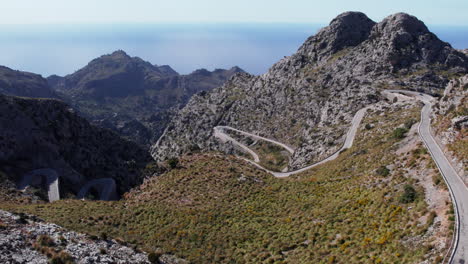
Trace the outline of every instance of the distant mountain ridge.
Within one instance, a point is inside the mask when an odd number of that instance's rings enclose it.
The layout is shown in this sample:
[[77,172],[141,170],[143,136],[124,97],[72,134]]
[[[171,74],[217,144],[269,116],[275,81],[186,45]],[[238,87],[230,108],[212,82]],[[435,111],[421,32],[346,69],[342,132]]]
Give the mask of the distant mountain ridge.
[[204,91],[208,91],[221,85],[234,75],[244,71],[240,68],[234,67],[228,70],[218,69],[211,72],[204,69],[197,70],[187,75],[180,75],[168,65],[156,66],[137,57],[131,57],[123,51],[119,50],[111,54],[102,56],[91,61],[88,65],[74,73],[64,77],[52,76],[47,78],[50,86],[65,98],[85,116],[96,124],[113,130],[143,146],[147,147],[161,135],[172,115],[178,108],[184,106],[192,95]]
[[46,80],[39,75],[31,73],[14,70],[0,65],[0,94],[3,94],[17,96],[39,98],[57,98],[58,96],[49,86]]
[[125,96],[131,94],[137,93],[159,79],[178,75],[178,73],[168,66],[156,66],[137,57],[130,57],[123,50],[119,50],[108,55],[104,55],[91,61],[88,65],[72,74],[68,75],[63,78],[56,76],[52,76],[48,78],[50,84],[55,90],[63,92],[69,95],[83,97],[89,96],[93,98]]
[[213,128],[218,125],[225,125],[280,141],[294,148],[295,152],[290,163],[290,168],[297,168],[325,157],[337,150],[343,142],[346,129],[352,117],[357,110],[381,99],[380,91],[384,89],[417,89],[432,94],[440,94],[450,79],[468,72],[468,59],[466,55],[456,50],[429,31],[422,21],[411,15],[400,13],[392,15],[377,23],[368,18],[365,14],[358,12],[346,12],[333,19],[329,25],[305,41],[296,53],[281,60],[270,68],[268,72],[259,76],[240,74],[230,79],[225,85],[206,94],[194,96],[170,123],[164,135],[152,148],[152,155],[157,160],[162,160],[188,152],[193,148],[233,151],[230,147],[219,143],[213,136]]

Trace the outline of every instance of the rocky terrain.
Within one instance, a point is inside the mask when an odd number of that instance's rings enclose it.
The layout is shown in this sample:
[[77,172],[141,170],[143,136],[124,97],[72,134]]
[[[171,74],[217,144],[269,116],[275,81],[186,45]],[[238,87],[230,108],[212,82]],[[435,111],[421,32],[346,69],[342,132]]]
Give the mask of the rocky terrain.
[[162,66],[153,65],[137,57],[131,57],[121,50],[108,55],[102,56],[92,61],[88,65],[74,73],[64,77],[54,76],[48,77],[48,81],[52,88],[63,95],[66,100],[87,118],[97,125],[111,129],[145,147],[154,142],[161,134],[177,108],[184,106],[192,95],[204,91],[208,91],[221,85],[234,74],[244,71],[236,67],[229,70],[223,70],[219,69],[212,72],[202,69],[187,75],[180,75],[170,67],[166,65]]
[[93,126],[83,118],[77,115],[74,110],[61,101],[53,99],[41,99],[23,98],[0,95],[0,158],[0,171],[4,173],[9,180],[18,183],[25,174],[33,170],[45,168],[55,170],[59,176],[61,197],[69,197],[68,195],[76,194],[81,186],[87,181],[98,178],[112,178],[116,181],[119,193],[123,193],[143,181],[141,172],[151,158],[147,152],[134,143],[123,139],[113,132]]
[[468,75],[464,76],[450,81],[445,90],[443,95],[436,105],[433,118],[436,134],[442,146],[445,146],[445,152],[449,154],[452,159],[452,163],[468,186],[468,176],[466,173],[466,169],[468,166],[468,161],[466,157],[468,156]]
[[449,194],[427,150],[423,147],[417,131],[421,108],[419,101],[380,101],[366,115],[358,128],[353,146],[339,154],[336,159],[286,179],[279,179],[234,156],[217,153],[194,153],[181,157],[172,163],[173,169],[161,175],[147,179],[143,184],[129,192],[119,201],[106,202],[65,200],[41,205],[11,206],[0,203],[0,208],[37,215],[47,221],[60,224],[69,229],[96,235],[104,231],[111,237],[120,237],[127,241],[133,241],[144,249],[162,248],[162,252],[170,252],[193,263],[320,263],[325,261],[332,263],[440,263],[448,249],[453,228],[454,212],[450,208]]
[[379,101],[381,89],[406,89],[419,90],[436,95],[441,95],[449,80],[468,71],[468,59],[466,55],[456,50],[429,31],[423,22],[412,16],[402,13],[394,14],[377,23],[369,19],[365,14],[357,12],[348,12],[338,16],[326,27],[306,41],[293,56],[286,57],[271,67],[267,73],[259,76],[253,76],[246,73],[239,74],[229,80],[225,85],[210,92],[194,96],[183,109],[179,111],[157,143],[151,148],[152,156],[159,161],[188,152],[195,148],[232,151],[229,147],[221,146],[213,137],[213,126],[224,125],[277,140],[293,147],[295,151],[289,165],[290,168],[296,168],[320,159],[339,149],[343,142],[345,132],[354,113],[363,106]]
[[[44,222],[36,217],[30,216],[23,214],[16,215],[5,211],[0,210],[0,263],[32,263],[36,264],[45,263],[76,263],[81,264],[104,263],[156,263],[149,261],[148,254],[131,247],[122,241],[106,238],[104,233],[99,237],[82,234],[67,230],[57,225]],[[171,255],[166,254],[159,256],[159,263],[164,264],[182,264],[186,262]]]
[[36,74],[14,70],[0,65],[0,94],[28,97],[41,98],[57,98],[57,94],[48,86],[47,80]]

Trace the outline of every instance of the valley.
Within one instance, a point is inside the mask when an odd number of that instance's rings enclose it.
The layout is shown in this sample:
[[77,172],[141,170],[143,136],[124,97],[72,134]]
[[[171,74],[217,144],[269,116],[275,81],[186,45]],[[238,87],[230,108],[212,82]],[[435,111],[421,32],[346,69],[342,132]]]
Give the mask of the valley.
[[[420,19],[405,13],[396,13],[376,22],[360,12],[345,12],[333,19],[329,25],[307,39],[297,52],[280,60],[264,74],[252,75],[235,66],[227,70],[197,70],[183,76],[167,65],[156,65],[119,50],[95,59],[76,72],[65,76],[41,76],[0,66],[0,260],[27,263],[37,258],[39,263],[349,263],[439,263],[460,264],[468,260],[468,182],[466,172],[468,117],[468,56],[433,34]],[[18,238],[13,248],[8,242],[15,234]]]
[[[429,215],[423,189],[415,180],[407,175],[407,161],[400,164],[394,151],[398,150],[400,139],[394,139],[391,135],[395,127],[411,119],[419,119],[420,108],[405,104],[383,105],[385,119],[377,114],[382,110],[375,110],[365,117],[357,135],[355,144],[336,159],[290,178],[276,179],[241,160],[216,154],[195,154],[182,159],[179,166],[169,173],[145,182],[140,188],[128,194],[122,201],[110,203],[98,202],[62,201],[47,205],[15,207],[15,210],[36,214],[52,222],[61,222],[66,227],[85,232],[97,233],[104,230],[113,236],[136,242],[148,250],[160,247],[196,263],[213,262],[225,262],[234,259],[240,262],[254,262],[271,260],[301,262],[307,260],[320,263],[324,255],[340,264],[346,258],[348,263],[369,262],[374,255],[383,262],[410,262],[428,257],[427,253],[441,255],[450,240],[449,232],[443,243],[434,245],[436,250],[414,247],[409,242],[429,239],[426,234],[428,228],[432,229],[432,222],[422,220]],[[403,187],[410,184],[417,190],[416,199],[402,202]],[[382,165],[393,167],[390,174],[385,176],[376,175],[374,171]],[[437,174],[436,167],[422,168],[429,174]],[[375,124],[373,130],[365,130],[364,124]],[[443,212],[435,218],[441,220],[449,216]],[[81,215],[87,215],[95,211],[92,221]],[[429,233],[441,232],[442,225]],[[412,158],[412,148],[405,155]],[[339,252],[354,255],[351,259]],[[443,194],[449,199],[447,191],[440,189]],[[448,207],[446,202],[436,206]],[[132,210],[126,214],[122,207]],[[382,148],[390,151],[381,152]]]

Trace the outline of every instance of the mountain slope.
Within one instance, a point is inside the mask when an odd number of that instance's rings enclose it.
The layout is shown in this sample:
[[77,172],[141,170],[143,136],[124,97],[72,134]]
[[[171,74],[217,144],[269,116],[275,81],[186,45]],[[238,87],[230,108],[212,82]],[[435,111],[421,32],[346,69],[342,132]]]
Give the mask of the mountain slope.
[[57,76],[51,76],[50,81],[53,88],[69,95],[84,98],[88,97],[101,99],[103,97],[117,97],[137,93],[152,83],[162,78],[178,75],[174,70],[167,66],[157,67],[137,57],[132,58],[123,51],[119,50],[109,55],[105,55],[93,60],[85,67],[72,74],[62,78],[57,78]]
[[273,139],[287,144],[295,149],[289,168],[296,168],[320,159],[336,151],[343,142],[345,132],[354,113],[363,106],[376,102],[380,97],[380,90],[389,88],[408,89],[420,89],[431,94],[440,94],[450,78],[468,72],[468,58],[462,53],[456,50],[429,31],[423,22],[412,16],[400,13],[388,17],[379,23],[375,23],[362,13],[356,12],[348,12],[338,16],[326,27],[306,41],[295,54],[276,63],[267,73],[260,76],[245,74],[237,75],[223,86],[206,94],[194,96],[185,108],[181,110],[169,125],[164,135],[151,149],[154,159],[161,160],[187,152],[195,146],[204,149],[221,149],[227,151],[232,151],[229,146],[220,146],[213,136],[213,126],[225,125]]
[[[395,128],[419,120],[420,106],[411,102],[382,102],[366,116],[359,128],[355,144],[336,159],[291,178],[278,179],[240,159],[215,153],[206,153],[183,156],[176,168],[160,176],[151,178],[139,187],[126,194],[121,201],[112,202],[60,201],[52,204],[13,207],[0,203],[0,207],[36,214],[48,221],[62,223],[68,228],[94,234],[105,232],[111,237],[119,237],[136,243],[146,249],[162,248],[166,252],[171,252],[193,263],[324,263],[388,263],[439,263],[448,246],[450,213],[448,201],[449,195],[442,182],[432,185],[431,177],[437,176],[437,170],[415,132],[417,125],[413,125],[410,133],[404,139],[392,137]],[[373,129],[366,129],[364,124],[371,124]],[[406,189],[412,190],[409,195],[404,193]]]
[[433,125],[435,134],[438,138],[440,145],[444,147],[444,152],[448,154],[453,166],[458,172],[464,182],[468,185],[468,173],[467,175],[468,161],[467,157],[468,155],[468,74],[460,78],[452,80],[447,86],[444,92],[444,94],[436,105],[433,117],[434,123]]
[[28,97],[43,98],[57,98],[57,94],[49,87],[47,81],[39,75],[31,73],[12,70],[12,69],[2,66],[0,66],[0,94]]
[[87,66],[72,74],[64,77],[52,76],[48,78],[49,84],[56,90],[65,95],[74,107],[90,120],[99,125],[111,129],[128,138],[146,147],[161,135],[175,108],[185,105],[192,95],[202,91],[207,91],[220,86],[233,75],[243,71],[236,67],[229,70],[216,70],[212,72],[205,70],[199,70],[187,75],[180,75],[168,66],[155,66],[136,57],[131,57],[122,51],[117,51],[109,55],[105,55],[90,62]]
[[45,168],[55,170],[59,176],[60,189],[63,197],[70,193],[76,194],[81,186],[88,181],[99,178],[113,178],[117,183],[120,194],[142,182],[141,170],[151,158],[146,152],[134,143],[124,140],[114,133],[108,130],[95,127],[75,113],[71,108],[61,101],[52,99],[29,99],[0,95],[0,166],[0,170],[7,175],[10,180],[18,183],[25,174],[31,171]]

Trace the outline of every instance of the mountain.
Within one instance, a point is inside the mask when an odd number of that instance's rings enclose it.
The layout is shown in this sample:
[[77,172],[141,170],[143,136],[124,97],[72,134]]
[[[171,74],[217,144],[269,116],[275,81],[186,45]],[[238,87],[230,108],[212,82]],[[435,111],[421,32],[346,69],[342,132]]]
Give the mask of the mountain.
[[23,98],[0,95],[0,158],[0,171],[6,175],[8,179],[18,184],[26,173],[40,169],[52,169],[58,174],[61,197],[66,197],[70,194],[76,194],[83,185],[89,181],[101,178],[111,178],[116,182],[118,193],[122,193],[142,182],[141,171],[151,159],[147,152],[134,143],[123,139],[113,132],[106,129],[95,127],[78,115],[68,105],[61,101],[53,99],[41,99]]
[[123,51],[119,50],[109,55],[105,55],[91,61],[88,65],[74,73],[63,78],[56,76],[52,76],[49,78],[51,86],[56,90],[67,94],[74,97],[83,98],[103,99],[105,97],[117,97],[126,96],[132,94],[137,94],[149,86],[154,82],[162,78],[179,75],[168,66],[156,66],[137,57],[132,58]]
[[165,128],[175,110],[179,107],[184,106],[192,95],[204,91],[208,91],[223,84],[228,79],[235,74],[243,71],[237,67],[227,70],[216,70],[212,72],[202,69],[187,75],[180,75],[167,65],[157,66],[136,57],[131,57],[122,51],[117,51],[109,55],[105,55],[91,61],[88,65],[74,73],[65,77],[51,76],[47,79],[51,87],[61,94],[88,119],[101,126],[112,129],[125,137],[138,143],[142,146],[148,146],[157,139]]
[[[60,101],[0,96],[0,181],[21,175],[34,168],[52,168],[63,175],[60,181],[68,189],[75,190],[89,180],[99,177],[115,178],[122,192],[128,190],[118,201],[99,202],[65,199],[52,203],[30,204],[28,197],[11,191],[12,183],[0,185],[0,209],[15,212],[14,215],[0,211],[0,230],[8,239],[0,239],[0,246],[5,245],[5,258],[17,257],[32,246],[40,249],[36,256],[44,260],[60,253],[69,258],[111,262],[114,256],[123,250],[131,257],[141,249],[150,252],[147,259],[153,263],[359,263],[440,263],[450,254],[456,228],[463,235],[464,218],[453,205],[465,205],[457,175],[442,173],[449,162],[443,153],[435,156],[430,127],[439,135],[463,169],[466,153],[468,58],[437,38],[415,17],[400,12],[376,23],[359,12],[348,12],[339,16],[317,34],[307,40],[297,53],[278,62],[265,75],[257,76],[238,72],[223,86],[194,95],[185,107],[178,111],[160,139],[152,148],[152,154],[159,161],[169,158],[166,162],[145,163],[150,158],[135,144],[121,139],[111,132],[93,126]],[[213,128],[220,125],[232,126],[222,134],[248,146],[262,158],[256,164],[240,157],[209,150],[236,151],[230,144],[220,145],[213,135]],[[280,170],[292,154],[289,167],[294,168],[321,158],[339,149],[331,159],[283,179],[259,168],[266,157],[282,161],[275,164]],[[62,94],[70,89],[70,99],[80,98],[95,110],[121,95],[98,98],[100,87],[89,84],[79,88],[58,88]],[[65,237],[35,238],[36,229],[55,228]],[[342,149],[343,136],[350,127],[350,119],[358,113],[363,115],[351,122],[353,143]],[[129,134],[133,127],[147,128],[142,123],[130,118],[121,121]],[[168,86],[186,79],[174,74],[156,81]],[[386,89],[409,89],[433,94],[436,98],[416,93],[387,93]],[[89,238],[70,240],[67,229],[89,234]],[[12,249],[9,232],[19,232],[21,237]],[[200,70],[192,74],[201,79],[216,72]],[[48,81],[55,86],[65,82],[65,78],[54,76]],[[114,247],[117,240],[132,247],[132,251]],[[45,221],[62,225],[65,229],[35,221],[36,215]],[[163,260],[166,254],[178,256],[173,262]],[[431,106],[434,123],[427,122]],[[463,236],[456,251],[463,252]],[[455,180],[457,188],[443,184]],[[115,86],[127,92],[134,92],[122,86]],[[31,232],[22,232],[26,223]],[[102,119],[113,126],[113,119]]]
[[380,91],[387,89],[404,89],[419,90],[435,95],[441,95],[449,79],[468,72],[468,59],[466,55],[454,49],[428,30],[424,23],[413,16],[402,13],[394,14],[377,23],[368,18],[365,14],[358,12],[346,12],[333,19],[330,24],[306,40],[296,53],[279,61],[266,74],[255,76],[245,73],[239,74],[232,78],[223,86],[207,93],[195,95],[182,110],[178,112],[167,128],[162,137],[151,148],[152,156],[157,160],[162,160],[188,152],[194,148],[234,151],[229,145],[219,143],[213,136],[213,127],[221,125],[228,126],[279,141],[292,147],[295,151],[289,163],[289,168],[297,168],[327,156],[339,149],[344,141],[344,136],[352,118],[359,109],[381,99]]
[[[341,153],[337,159],[287,179],[280,179],[235,156],[218,153],[194,153],[180,157],[169,172],[148,179],[141,185],[125,194],[121,201],[102,203],[64,200],[38,206],[18,206],[16,210],[36,215],[52,223],[63,223],[64,227],[92,234],[106,233],[135,243],[142,248],[158,248],[194,263],[321,263],[325,260],[330,263],[438,263],[449,249],[449,243],[454,215],[451,209],[449,192],[417,133],[421,107],[416,101],[403,102],[381,101],[374,109],[369,111],[359,128],[355,142],[351,148]],[[411,130],[402,139],[391,136],[406,123]]]
[[12,95],[17,96],[27,97],[42,98],[57,98],[57,94],[49,87],[47,80],[36,74],[14,70],[0,65],[0,94]]

